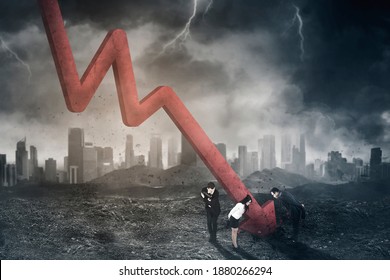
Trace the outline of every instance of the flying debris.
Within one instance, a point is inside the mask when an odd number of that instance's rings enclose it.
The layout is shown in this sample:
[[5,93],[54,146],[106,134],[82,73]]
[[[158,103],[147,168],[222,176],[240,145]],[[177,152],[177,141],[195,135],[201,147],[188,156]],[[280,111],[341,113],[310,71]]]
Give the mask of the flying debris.
[[22,65],[26,68],[29,74],[28,82],[30,83],[32,75],[32,73],[29,64],[28,64],[21,59],[13,50],[11,50],[3,39],[4,38],[0,37],[1,48],[5,51],[9,53]]

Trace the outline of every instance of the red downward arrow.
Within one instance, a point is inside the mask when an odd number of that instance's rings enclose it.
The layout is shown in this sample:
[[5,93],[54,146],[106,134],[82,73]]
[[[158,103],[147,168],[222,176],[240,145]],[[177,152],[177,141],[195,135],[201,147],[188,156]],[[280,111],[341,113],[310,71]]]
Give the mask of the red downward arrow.
[[[86,108],[108,70],[112,64],[113,69],[123,122],[128,126],[137,126],[141,124],[162,107],[166,112],[231,198],[238,202],[250,193],[233,170],[176,94],[169,86],[159,86],[139,102],[138,97],[127,38],[125,31],[118,29],[109,32],[100,46],[81,79],[79,78],[69,41],[65,29],[60,9],[57,0],[38,0],[48,39],[65,99],[67,107],[71,112],[81,112]],[[246,220],[241,224],[241,228],[253,234],[263,236],[273,232],[276,226],[276,221],[273,201],[269,201],[261,207],[254,199],[246,216]]]

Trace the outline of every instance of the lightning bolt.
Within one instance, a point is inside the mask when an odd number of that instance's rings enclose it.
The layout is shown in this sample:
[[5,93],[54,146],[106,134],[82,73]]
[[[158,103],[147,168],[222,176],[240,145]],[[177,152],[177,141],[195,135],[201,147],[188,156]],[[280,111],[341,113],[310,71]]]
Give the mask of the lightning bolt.
[[[67,36],[58,2],[54,0],[39,0],[43,21],[67,107],[71,112],[80,112],[85,110],[110,67],[112,66],[117,90],[119,103],[124,124],[128,126],[139,126],[159,109],[163,108],[225,190],[237,202],[250,193],[240,179],[217,149],[174,91],[170,87],[164,86],[157,87],[142,100],[138,100],[138,96],[127,37],[125,31],[118,29],[110,31],[105,38],[80,80],[77,70],[70,44]],[[262,207],[252,198],[252,205],[245,214],[247,218],[239,227],[256,235],[266,235],[274,231],[276,227],[276,220],[274,204],[272,200],[268,201]]]
[[213,0],[210,0],[203,14],[203,19],[208,12],[212,6],[213,4]]
[[302,19],[300,15],[300,8],[295,5],[293,5],[296,11],[293,22],[294,21],[297,19],[299,24],[298,27],[298,33],[300,37],[300,48],[301,52],[300,57],[301,61],[303,61],[304,53],[305,53],[304,48],[304,38],[302,30],[303,28],[303,23]]
[[176,41],[181,40],[180,44],[184,44],[183,43],[190,35],[190,28],[192,21],[196,14],[197,10],[197,8],[198,0],[194,0],[193,8],[193,12],[189,19],[188,20],[183,30],[173,39],[169,42],[163,46],[163,49],[158,56],[162,55],[166,50],[169,47],[175,44]]
[[0,37],[0,41],[2,49],[6,51],[12,55],[18,62],[26,68],[29,74],[29,78],[28,81],[30,82],[32,75],[32,73],[29,65],[20,58],[17,53],[16,53],[8,47],[8,46],[1,36]]

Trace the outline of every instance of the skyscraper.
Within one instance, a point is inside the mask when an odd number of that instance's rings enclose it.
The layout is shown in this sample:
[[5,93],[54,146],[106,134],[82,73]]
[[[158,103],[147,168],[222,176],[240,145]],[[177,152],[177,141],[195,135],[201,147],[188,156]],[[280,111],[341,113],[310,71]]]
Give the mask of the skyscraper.
[[26,137],[18,142],[17,143],[17,148],[15,153],[16,167],[16,173],[17,181],[29,180],[28,171],[28,153],[26,149]]
[[168,141],[168,167],[171,167],[177,165],[177,143],[176,139],[172,137]]
[[32,180],[36,181],[37,177],[36,174],[38,166],[38,161],[37,150],[35,146],[30,145],[30,173],[29,171],[31,178],[32,176]]
[[7,163],[6,162],[6,155],[4,154],[0,154],[0,187],[1,187],[6,185],[6,167]]
[[247,171],[248,175],[252,174],[254,172],[259,170],[259,165],[258,167],[259,162],[258,157],[258,152],[249,152],[247,157],[248,163],[248,169]]
[[262,164],[263,152],[263,139],[258,139],[258,150],[259,166],[259,170],[262,170],[263,168]]
[[45,161],[45,175],[46,181],[51,182],[57,182],[57,167],[56,160],[52,159],[54,158],[50,158],[46,160]]
[[92,180],[98,177],[97,158],[97,152],[92,143],[86,142],[85,143],[83,150],[83,169],[84,175],[83,173],[84,182],[87,182]]
[[300,160],[299,173],[303,175],[305,175],[306,171],[306,160],[305,143],[305,136],[306,135],[302,134],[300,136],[300,147],[299,151],[300,155]]
[[133,146],[133,136],[131,135],[127,135],[126,140],[125,157],[125,167],[128,168],[133,167],[131,166],[135,165],[134,151]]
[[370,178],[374,180],[380,178],[380,166],[382,162],[382,152],[381,148],[377,147],[371,149],[370,162]]
[[291,135],[287,134],[283,134],[281,140],[281,166],[282,168],[286,168],[286,164],[287,164],[291,163],[292,159],[292,142]]
[[275,146],[275,136],[273,135],[265,135],[263,139],[262,146],[261,167],[261,169],[272,169],[276,167]]
[[184,136],[183,134],[181,137],[181,146],[182,144],[181,151],[181,164],[187,165],[191,165],[196,166],[197,162],[197,155],[195,151],[191,145]]
[[13,186],[17,183],[16,166],[15,164],[7,164],[6,167],[6,183],[8,187]]
[[148,166],[151,167],[163,169],[162,156],[162,139],[159,137],[161,136],[154,135],[150,140],[150,148],[149,155]]
[[238,153],[239,171],[239,175],[242,177],[244,177],[248,175],[247,173],[248,169],[247,152],[247,146],[239,146],[238,149]]
[[70,180],[69,180],[71,184],[80,183],[84,183],[83,174],[83,157],[84,137],[84,133],[83,129],[79,128],[70,128],[68,132],[68,173]]

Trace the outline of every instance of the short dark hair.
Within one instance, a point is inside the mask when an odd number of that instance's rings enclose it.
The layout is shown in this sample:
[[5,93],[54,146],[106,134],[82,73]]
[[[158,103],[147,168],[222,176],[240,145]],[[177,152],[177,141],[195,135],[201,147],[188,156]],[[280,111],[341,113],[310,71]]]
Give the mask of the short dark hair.
[[280,190],[278,188],[274,187],[269,191],[272,193],[280,192]]
[[251,196],[247,195],[245,198],[240,201],[240,203],[245,204],[249,201],[253,201],[252,200]]
[[212,182],[210,182],[207,184],[207,188],[214,189],[215,188],[215,184]]

